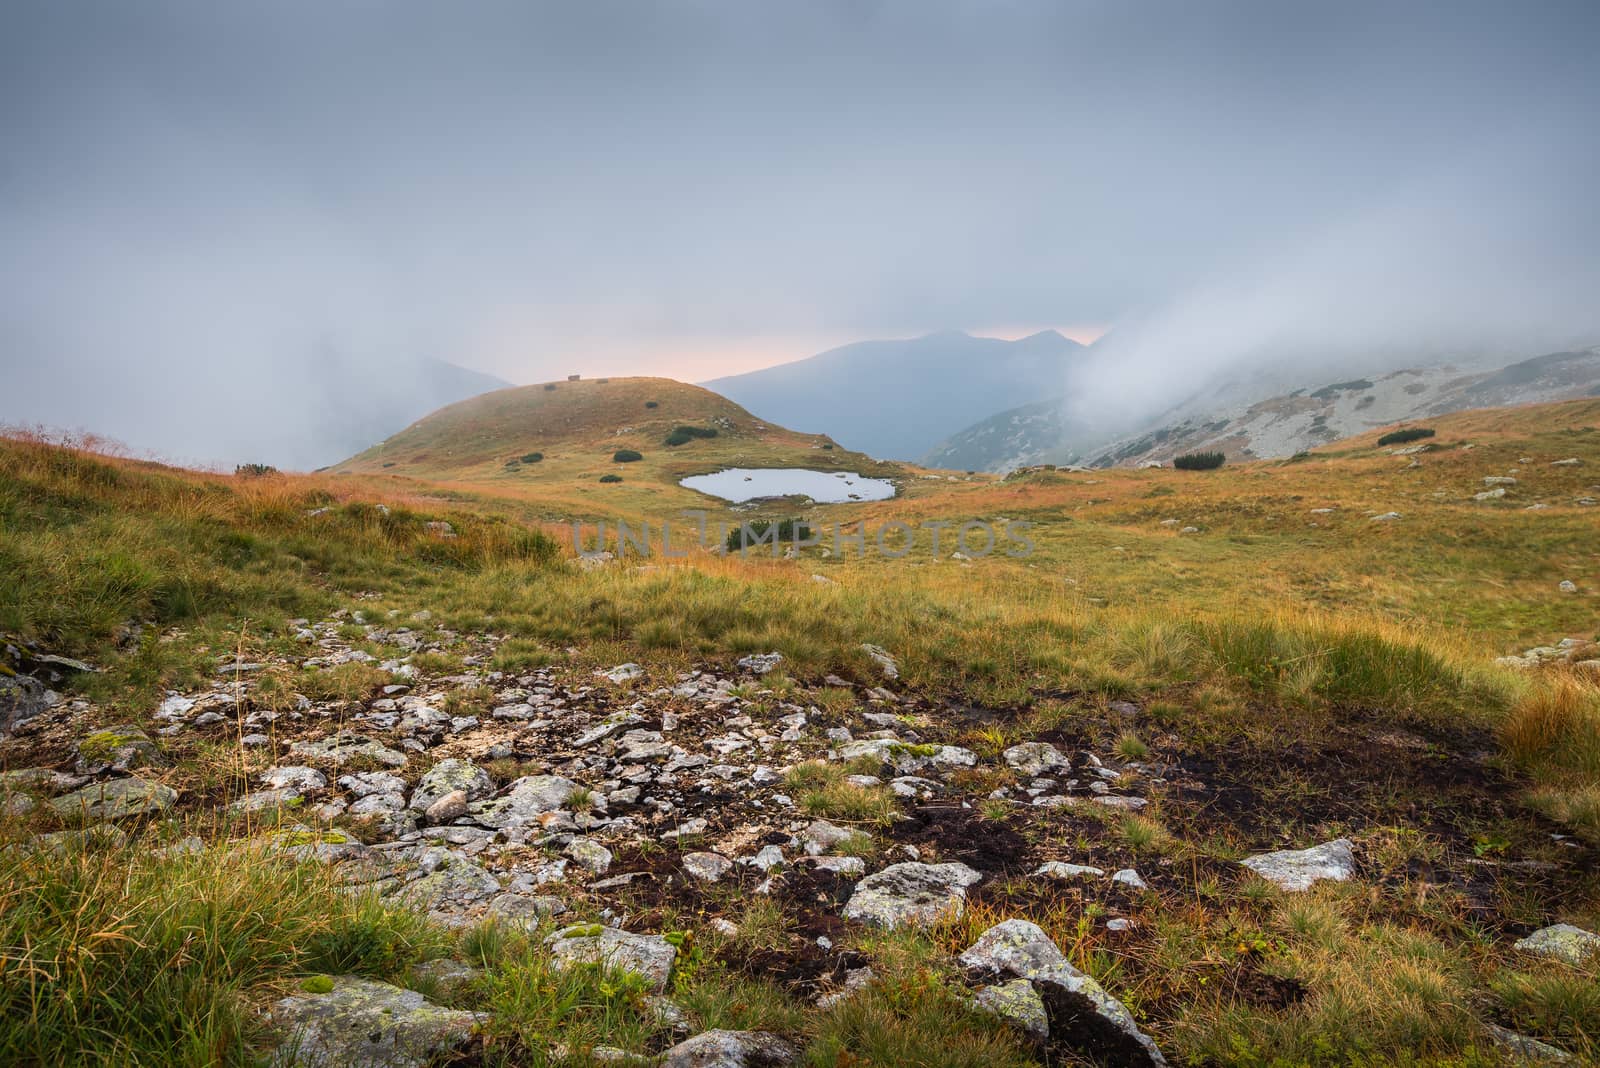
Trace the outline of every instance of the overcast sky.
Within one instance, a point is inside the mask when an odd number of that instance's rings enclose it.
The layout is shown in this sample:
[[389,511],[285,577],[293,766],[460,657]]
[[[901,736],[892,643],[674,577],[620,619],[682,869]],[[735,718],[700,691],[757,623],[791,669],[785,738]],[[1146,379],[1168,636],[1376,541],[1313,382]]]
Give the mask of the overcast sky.
[[656,373],[694,380],[803,356],[844,341],[955,329],[1015,335],[1050,325],[1088,335],[1114,324],[1123,354],[1106,368],[1111,395],[1159,387],[1175,366],[1217,369],[1319,338],[1351,346],[1472,343],[1526,350],[1596,333],[1600,3],[1578,2],[941,2],[432,3],[7,0],[0,16],[0,417],[100,428],[168,454],[220,457],[215,435],[243,431],[242,407],[284,412],[283,368],[313,367],[328,354],[372,372],[426,355],[526,383],[569,372]]

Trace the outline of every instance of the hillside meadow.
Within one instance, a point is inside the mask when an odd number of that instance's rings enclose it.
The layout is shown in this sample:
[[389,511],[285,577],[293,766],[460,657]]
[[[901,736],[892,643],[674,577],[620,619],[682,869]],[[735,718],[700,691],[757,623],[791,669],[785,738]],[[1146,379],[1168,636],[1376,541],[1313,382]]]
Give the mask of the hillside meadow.
[[[1442,416],[1417,452],[1375,446],[1383,428],[1288,461],[1230,464],[1218,470],[1038,470],[1002,478],[880,464],[652,380],[626,380],[606,400],[640,410],[638,426],[604,406],[541,438],[465,409],[479,437],[444,456],[453,435],[424,422],[346,464],[312,476],[186,471],[17,433],[0,442],[0,630],[17,645],[90,662],[64,685],[76,712],[0,742],[3,768],[73,771],[93,730],[155,729],[166,697],[221,688],[223,721],[201,740],[174,734],[150,774],[179,798],[167,814],[126,822],[127,842],[30,849],[31,835],[68,829],[43,805],[15,808],[0,869],[4,1058],[13,1063],[250,1063],[268,1040],[258,1009],[324,974],[381,976],[492,1017],[465,1057],[476,1063],[590,1063],[597,1045],[658,1054],[667,1037],[626,975],[551,972],[539,938],[486,921],[455,929],[390,900],[349,895],[318,861],[270,849],[283,819],[225,815],[291,740],[274,736],[270,757],[242,745],[246,712],[316,706],[343,723],[399,677],[374,665],[407,660],[406,684],[488,719],[496,677],[580,680],[635,663],[637,700],[700,672],[740,680],[725,688],[757,722],[796,707],[829,724],[885,707],[922,738],[972,751],[979,765],[946,777],[955,837],[905,837],[951,816],[803,762],[781,770],[801,812],[858,829],[868,859],[920,842],[926,855],[1011,843],[963,915],[918,932],[842,930],[779,894],[610,900],[574,889],[567,904],[583,920],[641,916],[679,940],[675,995],[700,1027],[758,1027],[788,1035],[815,1065],[1073,1063],[1093,1050],[1033,1046],[971,1009],[949,958],[1006,917],[1028,917],[1120,1000],[1175,1064],[1520,1064],[1492,1029],[1503,1026],[1590,1059],[1600,1056],[1596,965],[1523,959],[1509,942],[1545,922],[1600,923],[1600,676],[1582,661],[1600,659],[1600,400]],[[684,523],[696,511],[717,522],[800,517],[828,533],[790,558],[708,551],[584,564],[573,538],[593,548],[598,522]],[[897,480],[894,500],[823,507],[790,500],[734,509],[676,486],[680,477],[732,463],[857,470]],[[1150,804],[1133,811],[1029,808],[1003,753],[1036,740],[1097,754],[1139,783]],[[1362,878],[1291,896],[1238,874],[1237,861],[1254,850],[1311,845],[1338,835],[1357,841]],[[779,959],[755,951],[827,931],[876,976],[861,996],[816,1007],[805,954]],[[1024,877],[1046,856],[1142,869],[1152,887],[1109,899]],[[1027,523],[1031,554],[929,552],[931,523]],[[484,970],[470,991],[446,996],[419,975],[422,963],[454,959]],[[301,811],[293,833],[373,839],[370,828]],[[307,625],[330,647],[370,654],[331,670],[304,665]],[[899,560],[872,551],[876,531],[894,521],[917,530],[916,548]],[[611,846],[642,872],[688,846]],[[718,437],[662,445],[674,426],[722,419]],[[410,620],[430,651],[398,648],[387,620]],[[739,659],[774,652],[781,666],[753,679],[739,675]],[[1537,667],[1495,661],[1575,638]],[[267,665],[247,683],[217,681],[226,663]],[[562,383],[526,394],[542,405],[579,392]],[[1108,907],[1132,926],[1121,938],[1102,923]],[[831,538],[864,532],[866,553]],[[868,645],[893,658],[892,680]],[[195,837],[204,849],[158,849]]]

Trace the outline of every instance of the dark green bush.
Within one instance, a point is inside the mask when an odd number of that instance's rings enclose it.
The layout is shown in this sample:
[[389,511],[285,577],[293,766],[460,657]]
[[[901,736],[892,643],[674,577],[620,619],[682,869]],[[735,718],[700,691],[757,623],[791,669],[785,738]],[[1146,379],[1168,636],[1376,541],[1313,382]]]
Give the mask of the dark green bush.
[[654,400],[646,401],[644,406],[648,409],[654,409],[659,407],[659,402]]
[[1378,446],[1383,446],[1407,443],[1435,436],[1435,430],[1430,428],[1408,428],[1383,434],[1377,441]]
[[639,461],[643,459],[643,455],[635,450],[628,449],[616,450],[613,456],[613,461],[619,463],[626,463]]
[[1178,469],[1185,470],[1209,470],[1219,468],[1225,463],[1225,454],[1219,451],[1180,455],[1173,460],[1173,466]]
[[669,446],[681,445],[698,438],[703,439],[716,437],[718,432],[717,428],[705,428],[687,425],[679,425],[673,429],[665,439],[665,444]]
[[614,474],[607,474],[600,477],[598,481],[603,484],[618,483],[623,481],[622,476]]
[[728,552],[738,552],[750,545],[769,544],[774,540],[779,544],[811,539],[813,535],[812,529],[802,519],[790,518],[776,521],[764,520],[752,520],[731,530],[725,542]]
[[521,462],[530,464],[542,461],[544,457],[542,452],[530,452],[520,457]]

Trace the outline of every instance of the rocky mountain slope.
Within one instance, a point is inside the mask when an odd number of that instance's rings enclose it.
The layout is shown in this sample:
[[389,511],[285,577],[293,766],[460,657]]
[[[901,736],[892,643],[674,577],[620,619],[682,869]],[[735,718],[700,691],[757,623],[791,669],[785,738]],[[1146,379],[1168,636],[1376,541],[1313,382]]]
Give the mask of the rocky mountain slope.
[[952,437],[927,456],[929,466],[976,470],[1003,471],[1039,463],[1083,463],[1098,466],[1168,460],[1185,452],[1219,450],[1234,458],[1281,458],[1377,427],[1469,409],[1572,399],[1600,394],[1600,347],[1576,351],[1551,353],[1492,369],[1467,369],[1445,365],[1408,369],[1260,395],[1267,389],[1248,381],[1221,384],[1133,432],[1110,442],[1076,438],[1060,402],[1042,402],[999,413]]
[[709,382],[704,385],[771,419],[790,426],[827,433],[844,444],[880,458],[914,460],[926,454],[951,428],[965,426],[991,413],[1061,392],[1072,360],[1085,347],[1053,331],[1045,331],[1012,342],[951,331],[908,340],[876,340],[847,345],[804,360]]

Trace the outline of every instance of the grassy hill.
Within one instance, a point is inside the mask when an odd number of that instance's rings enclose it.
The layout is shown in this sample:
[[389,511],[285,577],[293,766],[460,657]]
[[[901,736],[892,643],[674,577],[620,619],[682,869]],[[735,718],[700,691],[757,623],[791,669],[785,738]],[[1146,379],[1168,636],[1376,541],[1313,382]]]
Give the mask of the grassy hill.
[[[677,486],[682,478],[731,466],[850,470],[877,475],[902,474],[900,466],[881,463],[839,446],[826,435],[800,434],[766,421],[710,390],[664,378],[616,378],[558,382],[501,390],[445,407],[332,469],[334,473],[379,475],[392,479],[422,479],[533,502],[588,517],[617,512],[632,516],[668,509],[719,506],[712,499]],[[627,449],[640,458],[618,463],[616,454]],[[679,427],[691,428],[686,441],[672,435]],[[621,481],[602,484],[607,475]]]
[[[128,846],[35,850],[33,835],[71,830],[49,773],[6,778],[0,876],[0,938],[19,962],[0,996],[0,1061],[246,1063],[270,1043],[257,1010],[332,973],[380,976],[491,1015],[471,1054],[491,1064],[536,1061],[556,1041],[658,1054],[674,1038],[625,978],[552,973],[543,938],[568,920],[673,935],[680,957],[669,991],[693,1025],[782,1031],[816,1064],[1071,1064],[1073,1028],[1045,1054],[970,1007],[971,981],[952,959],[992,921],[1031,919],[1116,997],[1175,1064],[1516,1064],[1489,1025],[1530,1034],[1592,1062],[1600,1055],[1600,963],[1543,961],[1514,949],[1516,939],[1549,922],[1600,925],[1600,688],[1590,667],[1599,637],[1600,400],[1449,414],[1403,452],[1367,433],[1290,460],[1179,470],[1031,471],[1005,479],[908,478],[896,499],[805,510],[805,519],[913,528],[917,548],[903,559],[822,543],[789,560],[709,553],[577,567],[558,522],[657,502],[587,495],[619,446],[647,453],[620,488],[672,490],[672,473],[721,449],[816,462],[832,455],[693,386],[636,380],[507,391],[446,409],[331,473],[248,477],[171,469],[32,440],[0,440],[0,587],[1,677],[63,652],[105,669],[57,680],[64,698],[0,744],[0,768],[75,773],[81,754],[137,728],[154,740],[150,758],[131,772],[177,791],[164,815],[123,820]],[[559,831],[466,854],[425,824],[418,847],[448,852],[447,867],[405,885],[464,892],[484,870],[500,891],[569,855],[565,834],[602,841],[629,885],[610,886],[575,863],[537,890],[570,910],[562,919],[496,924],[478,904],[439,927],[380,874],[367,898],[340,884],[345,861],[286,855],[282,847],[377,845],[399,858],[394,830],[354,812],[336,779],[275,810],[229,808],[260,792],[267,768],[320,760],[294,748],[346,729],[402,750],[407,792],[445,755],[477,763],[500,794],[525,776],[567,775],[588,801],[549,816]],[[818,817],[842,826],[867,873],[909,858],[966,863],[981,875],[960,918],[890,935],[840,917],[854,880],[818,871],[792,843]],[[1341,838],[1354,845],[1356,876],[1299,894],[1276,890],[1239,867],[1243,856]],[[861,742],[889,729],[894,762],[962,746],[973,764],[920,769],[928,794],[901,797],[883,758],[829,759],[845,729]],[[960,523],[1030,521],[1031,556],[955,552]],[[668,775],[613,736],[577,746],[578,733],[615,722],[697,756]],[[740,865],[715,885],[684,874],[690,852],[751,856],[766,843],[786,852],[773,874]],[[449,996],[417,969],[432,957],[485,968],[478,985]],[[1020,743],[1058,746],[1073,766],[1034,775],[1006,757]],[[680,422],[733,424],[676,452],[653,444]],[[877,978],[852,997],[818,1007],[816,997],[868,964]],[[1033,874],[1046,861],[1094,865],[1106,876],[1058,883]],[[526,474],[502,470],[510,454],[546,444],[555,464]],[[1563,639],[1569,648],[1533,670],[1495,659]],[[155,714],[174,694],[220,712],[178,723]],[[453,724],[405,733],[395,721],[420,702]],[[648,423],[617,419],[650,398],[673,410]],[[777,652],[784,659],[766,676],[738,666],[743,656]],[[547,689],[546,727],[515,718]],[[631,682],[596,676],[628,661],[643,673]],[[708,820],[704,833],[667,839],[689,816]],[[1095,803],[1089,782],[1142,807]],[[1111,881],[1121,868],[1138,869],[1148,890]],[[866,644],[888,651],[898,671],[889,679]],[[129,976],[161,996],[125,998]],[[157,850],[193,835],[205,849]]]

